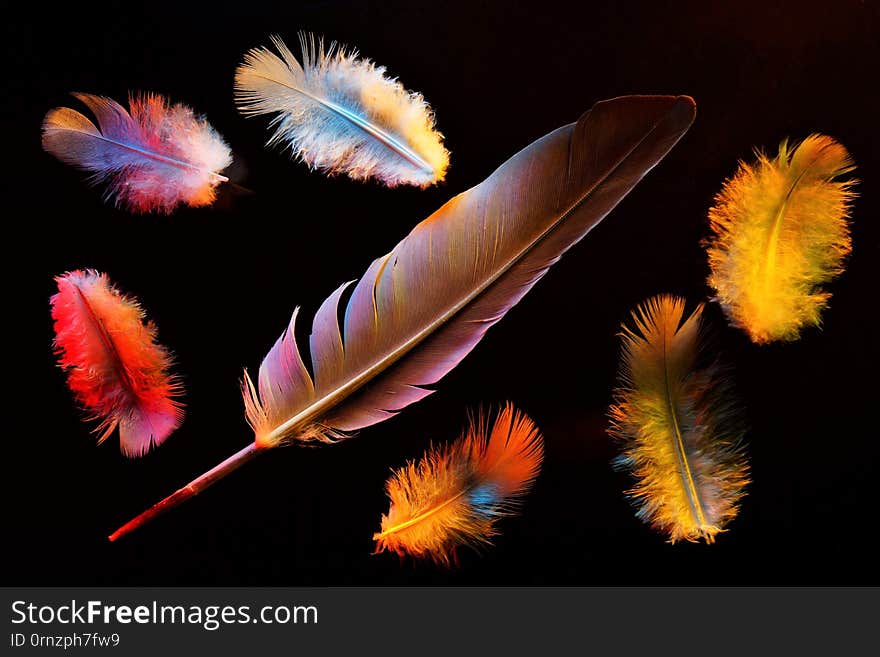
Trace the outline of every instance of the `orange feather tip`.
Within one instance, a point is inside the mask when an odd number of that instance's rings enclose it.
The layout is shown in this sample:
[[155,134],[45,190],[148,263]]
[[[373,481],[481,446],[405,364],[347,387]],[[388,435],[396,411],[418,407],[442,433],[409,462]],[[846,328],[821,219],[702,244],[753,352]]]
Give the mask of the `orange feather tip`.
[[55,278],[59,291],[49,299],[55,334],[54,347],[59,367],[67,373],[67,385],[78,403],[89,413],[89,420],[99,420],[96,430],[99,445],[119,428],[121,453],[129,457],[140,457],[163,442],[183,421],[183,408],[177,398],[183,391],[178,378],[170,373],[171,358],[168,352],[156,342],[156,330],[136,300],[125,296],[116,289],[105,274],[90,270],[77,270]]
[[476,548],[489,544],[498,531],[496,525],[500,518],[513,515],[538,475],[543,457],[543,438],[531,418],[507,403],[492,421],[482,413],[473,418],[461,438],[447,446],[430,448],[418,463],[412,462],[393,473],[386,483],[386,491],[390,499],[390,511],[382,517],[380,531],[375,534],[376,552],[393,551],[399,555],[430,559],[439,565],[449,566],[456,562],[456,549],[461,546]]
[[684,321],[685,300],[667,295],[650,299],[632,312],[631,326],[622,325],[622,354],[619,381],[609,413],[611,421],[609,432],[622,448],[622,454],[614,462],[616,467],[630,471],[637,483],[626,493],[637,509],[637,516],[674,543],[680,540],[714,542],[715,538],[736,516],[748,482],[748,466],[742,441],[745,431],[742,413],[725,373],[717,363],[701,368],[699,362],[705,350],[702,327],[702,304]]
[[711,235],[706,244],[711,272],[708,281],[731,323],[745,331],[754,343],[797,340],[805,327],[818,326],[831,295],[822,287],[843,272],[845,261],[852,248],[848,221],[855,196],[855,180],[836,180],[855,168],[847,149],[831,138],[823,135],[812,135],[793,147],[784,141],[774,159],[757,150],[757,160],[752,163],[741,162],[734,176],[726,180],[709,213]]

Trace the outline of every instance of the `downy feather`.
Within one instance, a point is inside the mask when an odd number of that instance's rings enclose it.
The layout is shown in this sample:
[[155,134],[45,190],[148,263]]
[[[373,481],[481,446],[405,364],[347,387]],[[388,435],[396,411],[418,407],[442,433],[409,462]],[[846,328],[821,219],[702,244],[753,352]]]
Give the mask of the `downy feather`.
[[741,328],[757,343],[797,340],[803,327],[819,325],[822,312],[831,295],[821,287],[843,271],[845,258],[851,251],[851,242],[847,220],[855,194],[852,190],[855,180],[836,181],[855,167],[845,148],[830,137],[813,134],[793,149],[784,141],[773,159],[758,151],[756,164],[741,163],[735,175],[726,182],[709,214],[712,235],[708,241],[708,254],[711,271],[708,281],[732,324]]
[[129,101],[130,113],[113,99],[75,92],[76,97],[92,111],[98,122],[98,127],[79,111],[64,107],[51,110],[43,121],[42,147],[61,161],[92,173],[92,182],[108,182],[105,197],[135,213],[152,212],[169,213],[182,203],[194,207],[209,205],[215,200],[215,187],[228,179],[219,173],[232,162],[230,150],[218,133],[201,117],[183,104],[172,104],[162,96],[154,94],[132,96]]
[[731,387],[717,363],[700,369],[702,304],[683,322],[684,299],[668,296],[650,298],[632,313],[632,327],[622,324],[622,358],[619,387],[615,390],[615,402],[610,409],[612,436],[618,439],[624,450],[614,464],[630,471],[637,482],[628,494],[635,503],[638,517],[668,537],[672,543],[682,540],[714,542],[715,537],[736,515],[748,481],[748,467],[742,444],[744,424]]
[[[665,156],[693,122],[695,106],[689,97],[629,96],[598,103],[577,122],[555,130],[512,157],[481,184],[457,196],[417,226],[388,254],[375,260],[356,284],[344,283],[323,302],[314,317],[309,342],[312,367],[309,373],[294,338],[298,311],[261,364],[256,385],[246,373],[242,385],[247,420],[256,432],[253,443],[117,530],[110,538],[114,540],[204,489],[266,449],[289,442],[331,441],[385,420],[433,392],[428,388],[456,366],[567,250],[583,238]],[[342,324],[337,320],[344,295],[348,295]]]
[[385,485],[391,505],[388,514],[382,517],[380,531],[374,535],[377,552],[391,550],[400,555],[429,558],[440,564],[449,565],[456,560],[456,548],[461,546],[478,547],[489,544],[498,531],[496,525],[500,518],[513,515],[538,475],[543,455],[543,440],[538,429],[529,417],[507,403],[492,421],[481,413],[472,419],[464,435],[448,447],[431,447],[418,464],[412,462],[393,473]]
[[281,57],[265,47],[250,50],[236,72],[236,102],[244,115],[277,114],[271,124],[276,129],[268,144],[282,144],[311,168],[331,174],[344,173],[356,180],[374,178],[391,187],[404,184],[423,187],[442,181],[449,163],[449,155],[442,142],[442,135],[436,130],[433,112],[420,94],[407,91],[399,81],[387,77],[385,68],[333,44],[325,51],[322,40],[316,44],[314,36],[301,33],[302,64],[298,61],[279,37],[273,36],[271,40]]
[[127,457],[139,457],[160,444],[179,426],[183,418],[182,404],[176,399],[183,391],[178,378],[170,374],[171,358],[168,352],[156,342],[156,327],[146,320],[144,312],[136,300],[122,295],[110,282],[106,275],[92,270],[79,270],[57,277],[58,292],[50,300],[55,333],[55,347],[60,366],[67,374],[67,383],[76,400],[100,423],[96,429],[101,444],[119,427],[121,452]]

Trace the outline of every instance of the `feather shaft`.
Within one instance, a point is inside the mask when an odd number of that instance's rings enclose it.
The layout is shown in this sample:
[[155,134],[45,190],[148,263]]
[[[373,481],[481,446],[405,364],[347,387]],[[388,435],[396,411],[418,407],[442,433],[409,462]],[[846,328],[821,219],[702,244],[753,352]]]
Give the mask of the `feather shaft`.
[[476,483],[466,487],[449,499],[433,507],[427,511],[417,515],[407,520],[388,527],[379,532],[374,535],[374,539],[378,539],[401,532],[412,526],[418,525],[453,504],[466,495],[474,490]]
[[122,148],[137,153],[154,160],[172,165],[182,169],[192,170],[205,173],[219,182],[227,182],[229,178],[216,172],[194,165],[190,163],[167,156],[161,154],[153,151],[116,141],[103,136],[97,138]]
[[255,443],[251,443],[244,448],[223,461],[148,509],[123,525],[107,537],[109,541],[114,542],[152,520],[205,490],[216,482],[230,474],[261,453],[260,449]]
[[782,201],[773,219],[763,264],[764,268],[763,276],[765,288],[769,283],[775,269],[781,231],[792,196],[800,183],[811,168],[819,161],[820,153],[816,153],[810,162],[798,175],[791,184]]
[[[117,348],[108,332],[104,322],[100,320],[82,289],[77,284],[74,289],[83,310],[98,334],[106,355],[112,364],[112,368],[117,374],[120,379],[125,390],[130,394],[134,394],[134,387]],[[109,431],[98,441],[101,442],[108,437]]]
[[374,138],[399,155],[429,174],[434,174],[434,168],[411,149],[380,127],[367,121],[362,117],[329,100],[310,93],[305,89],[287,84],[280,80],[261,75],[253,74],[252,75],[286,88],[302,95],[319,104],[350,123],[368,135]]
[[139,154],[156,161],[172,165],[179,168],[201,172],[205,173],[221,182],[225,182],[230,179],[220,174],[205,168],[197,166],[191,163],[162,154],[156,151],[119,141],[108,137],[102,134],[78,131],[93,138],[130,152]]
[[664,335],[664,370],[665,384],[664,393],[667,411],[673,428],[675,451],[680,471],[684,480],[688,503],[695,520],[699,526],[705,526],[706,522],[702,505],[699,499],[699,494],[694,480],[694,476],[688,458],[680,423],[679,415],[672,397],[672,385],[669,378],[669,372]]

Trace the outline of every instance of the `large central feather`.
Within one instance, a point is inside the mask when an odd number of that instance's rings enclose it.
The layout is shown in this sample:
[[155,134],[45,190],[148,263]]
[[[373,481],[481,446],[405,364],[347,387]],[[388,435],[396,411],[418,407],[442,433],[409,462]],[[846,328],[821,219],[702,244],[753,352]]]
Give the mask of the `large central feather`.
[[352,291],[341,328],[337,320],[339,301],[349,283],[341,286],[321,305],[314,318],[310,340],[313,381],[293,340],[297,313],[262,363],[256,388],[246,376],[244,389],[247,414],[260,446],[270,446],[287,439],[327,439],[380,422],[432,392],[422,387],[435,383],[460,362],[486,333],[538,281],[555,261],[602,219],[668,151],[690,125],[694,115],[694,103],[687,97],[626,97],[597,104],[576,123],[558,129],[518,153],[480,185],[456,197],[415,228],[391,253],[374,261]]
[[501,319],[570,247],[584,237],[668,152],[691,125],[695,111],[693,99],[683,96],[628,96],[598,103],[577,122],[557,129],[516,154],[481,184],[455,197],[419,225],[387,255],[374,261],[353,289],[346,306],[343,327],[338,322],[339,303],[349,284],[342,285],[324,301],[313,319],[310,346],[314,378],[308,372],[293,336],[298,312],[262,362],[256,386],[246,374],[243,387],[247,418],[255,431],[256,441],[119,529],[110,537],[114,540],[212,484],[264,449],[289,441],[325,440],[383,421],[432,392],[424,387],[437,382],[469,353],[492,325]]

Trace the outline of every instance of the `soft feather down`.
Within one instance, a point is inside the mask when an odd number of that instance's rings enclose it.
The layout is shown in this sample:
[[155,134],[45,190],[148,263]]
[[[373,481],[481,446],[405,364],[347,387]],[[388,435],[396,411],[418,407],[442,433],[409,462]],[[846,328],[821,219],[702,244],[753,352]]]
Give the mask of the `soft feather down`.
[[685,96],[630,96],[599,102],[576,122],[551,132],[513,156],[481,184],[457,196],[417,226],[390,253],[373,261],[347,297],[343,322],[337,320],[348,284],[342,285],[323,302],[314,316],[309,344],[312,372],[306,368],[294,335],[298,311],[261,363],[256,385],[246,373],[242,385],[246,416],[254,431],[255,441],[118,529],[110,538],[115,540],[203,490],[269,448],[286,443],[331,440],[388,419],[433,392],[429,387],[451,371],[567,251],[587,234],[663,158],[689,128],[696,112],[693,100]]
[[639,306],[632,314],[632,328],[623,323],[621,336],[623,349],[619,386],[609,413],[612,421],[610,433],[624,448],[614,465],[631,471],[637,483],[628,493],[636,506],[638,517],[666,535],[672,543],[682,540],[712,542],[736,515],[748,481],[748,467],[742,441],[744,430],[742,415],[729,384],[716,362],[704,368],[697,367],[702,348],[701,305],[683,322],[684,299],[659,295]]
[[380,532],[374,535],[377,552],[391,550],[398,554],[431,559],[440,564],[449,565],[455,561],[456,548],[463,546],[477,547],[491,543],[498,519],[514,514],[522,498],[529,490],[538,475],[543,457],[543,440],[538,429],[529,417],[507,403],[491,422],[480,412],[460,439],[445,447],[432,447],[417,464],[413,462],[394,472],[385,485],[391,505],[388,514],[382,516]]
[[219,173],[232,162],[230,150],[223,140],[204,118],[195,115],[190,108],[180,103],[173,104],[158,94],[133,95],[129,101],[130,113],[112,99],[76,92],[75,97],[82,101],[96,116],[99,128],[78,111],[65,107],[52,109],[44,118],[42,142],[44,149],[65,163],[91,172],[93,182],[107,181],[106,196],[133,212],[158,212],[168,214],[180,204],[196,207],[210,205],[216,197],[216,186],[228,179]]
[[248,52],[236,72],[236,102],[244,115],[277,114],[271,124],[276,129],[268,144],[282,144],[311,168],[331,174],[344,173],[356,180],[374,178],[391,187],[404,184],[423,187],[442,181],[449,163],[449,154],[442,142],[443,136],[436,130],[433,112],[420,94],[406,90],[398,80],[387,77],[385,68],[333,44],[327,49],[311,35],[301,34],[302,65],[278,36],[271,39],[280,57],[266,48],[255,48]]
[[822,312],[832,295],[821,287],[843,272],[845,260],[852,248],[847,220],[856,194],[852,191],[855,180],[835,181],[855,168],[846,149],[830,137],[813,134],[795,148],[783,142],[776,157],[771,159],[759,151],[756,164],[741,163],[735,175],[725,183],[709,213],[712,235],[707,242],[710,267],[709,285],[716,290],[716,297],[732,323],[746,331],[755,343],[796,340],[804,327],[819,325]]
[[60,366],[67,374],[67,382],[76,399],[99,423],[95,431],[100,434],[98,442],[103,442],[119,427],[120,449],[126,457],[139,457],[162,443],[182,422],[183,410],[178,398],[182,391],[181,381],[170,373],[171,358],[168,352],[156,342],[156,327],[146,320],[144,311],[134,299],[122,295],[110,282],[106,275],[92,270],[79,270],[57,277],[58,292],[50,300],[56,336],[54,343]]

